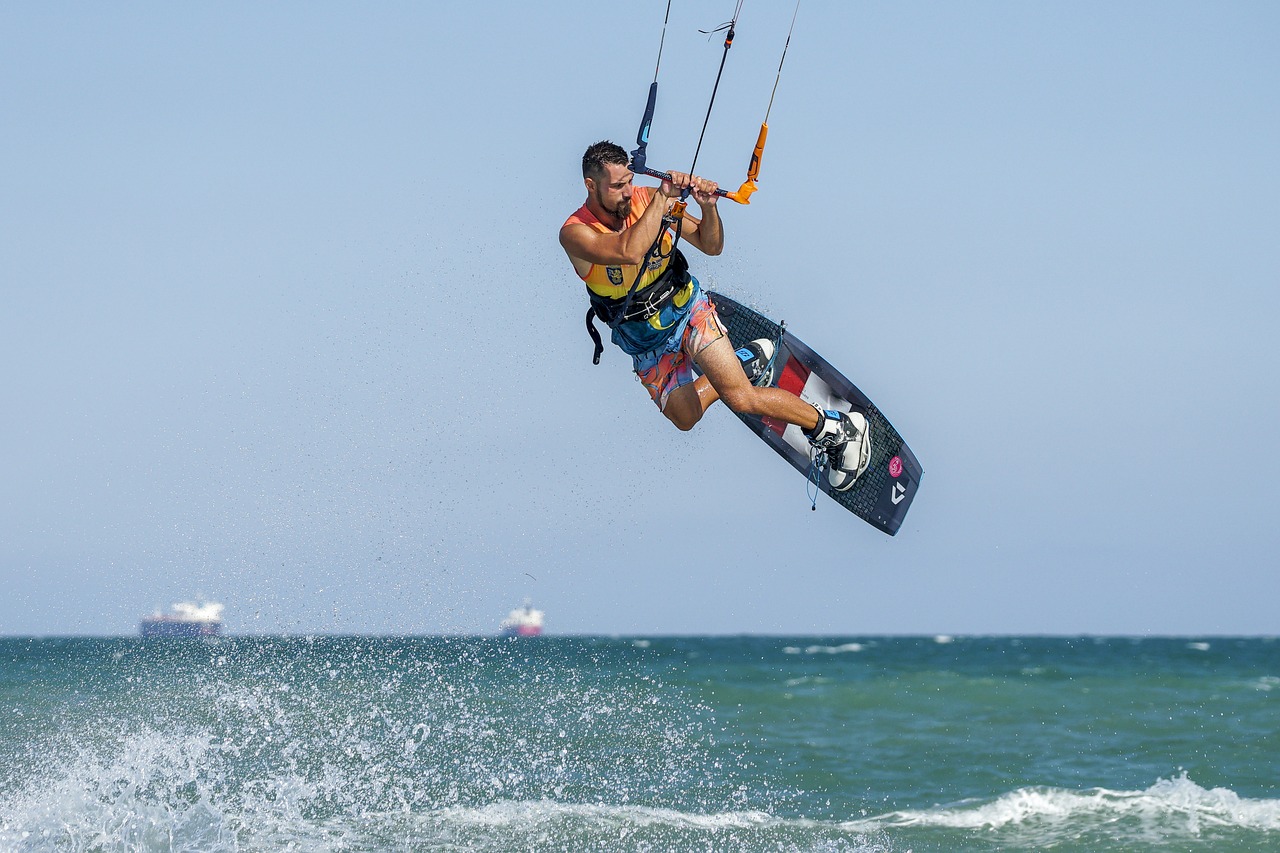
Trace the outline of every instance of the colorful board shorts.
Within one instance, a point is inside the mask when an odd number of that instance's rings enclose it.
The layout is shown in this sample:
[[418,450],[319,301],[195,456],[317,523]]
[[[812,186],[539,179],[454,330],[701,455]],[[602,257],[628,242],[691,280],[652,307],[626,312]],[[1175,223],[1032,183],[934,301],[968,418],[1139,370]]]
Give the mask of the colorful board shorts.
[[713,306],[702,290],[698,289],[688,322],[681,337],[680,345],[672,351],[659,351],[633,356],[633,364],[635,372],[660,410],[664,410],[670,395],[674,390],[694,381],[694,357],[706,347],[727,334]]

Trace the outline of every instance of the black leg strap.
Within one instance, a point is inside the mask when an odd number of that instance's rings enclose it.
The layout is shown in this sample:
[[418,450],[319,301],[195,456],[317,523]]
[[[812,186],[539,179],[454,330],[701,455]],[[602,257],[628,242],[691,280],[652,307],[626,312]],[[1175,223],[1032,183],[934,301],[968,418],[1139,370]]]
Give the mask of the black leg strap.
[[597,314],[594,306],[589,308],[586,314],[585,321],[588,332],[594,343],[593,364],[598,366],[603,351],[603,347],[600,335],[594,325],[593,321]]

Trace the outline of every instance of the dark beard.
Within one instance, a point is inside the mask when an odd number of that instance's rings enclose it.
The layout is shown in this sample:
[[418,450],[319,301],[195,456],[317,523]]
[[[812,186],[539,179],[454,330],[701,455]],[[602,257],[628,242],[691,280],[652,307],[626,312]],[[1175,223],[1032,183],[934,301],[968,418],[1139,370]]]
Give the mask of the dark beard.
[[612,216],[617,216],[618,222],[626,223],[627,217],[631,215],[631,200],[627,199],[619,204],[611,210],[604,206],[604,200],[597,196],[595,201],[598,201],[604,212]]
[[607,212],[614,216],[621,222],[625,222],[631,212],[632,205],[632,201],[628,199],[612,210],[606,208]]

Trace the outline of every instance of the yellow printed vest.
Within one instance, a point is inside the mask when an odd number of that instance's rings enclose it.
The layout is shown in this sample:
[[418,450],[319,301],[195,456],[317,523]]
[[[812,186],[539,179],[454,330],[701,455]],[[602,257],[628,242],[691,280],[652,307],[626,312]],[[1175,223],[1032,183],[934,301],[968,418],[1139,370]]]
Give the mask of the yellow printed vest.
[[[619,300],[624,299],[634,283],[637,291],[656,281],[667,268],[672,242],[672,236],[669,230],[663,230],[662,247],[658,257],[651,259],[640,282],[635,284],[640,265],[607,265],[593,264],[585,276],[581,276],[588,289],[594,294],[608,299]],[[634,187],[631,212],[626,220],[625,227],[631,227],[636,223],[652,200],[655,192],[654,187]],[[565,224],[585,224],[602,233],[610,233],[612,229],[600,221],[584,204],[566,220]]]

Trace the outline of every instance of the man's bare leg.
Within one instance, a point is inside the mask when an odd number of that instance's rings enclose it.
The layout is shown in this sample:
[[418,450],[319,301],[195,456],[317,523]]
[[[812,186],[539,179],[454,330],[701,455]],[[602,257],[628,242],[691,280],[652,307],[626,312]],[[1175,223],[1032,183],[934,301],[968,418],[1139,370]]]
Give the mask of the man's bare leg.
[[695,358],[704,375],[670,393],[664,413],[681,430],[690,430],[717,399],[722,399],[734,412],[769,417],[801,427],[814,445],[828,453],[828,480],[837,491],[849,490],[869,464],[871,446],[866,417],[860,413],[843,414],[832,412],[820,413],[815,407],[790,392],[775,388],[759,388],[752,385],[743,370],[741,362],[727,337],[723,337],[704,348]]
[[668,397],[666,405],[662,411],[664,415],[683,431],[690,430],[720,397],[705,376],[698,377],[694,382],[679,387],[672,391]]
[[703,349],[695,358],[704,375],[694,382],[676,389],[668,398],[664,413],[681,430],[691,429],[714,402],[720,398],[735,412],[770,417],[811,430],[818,424],[818,415],[815,408],[790,392],[775,388],[758,388],[752,385],[743,371],[741,362],[726,336],[718,339]]

